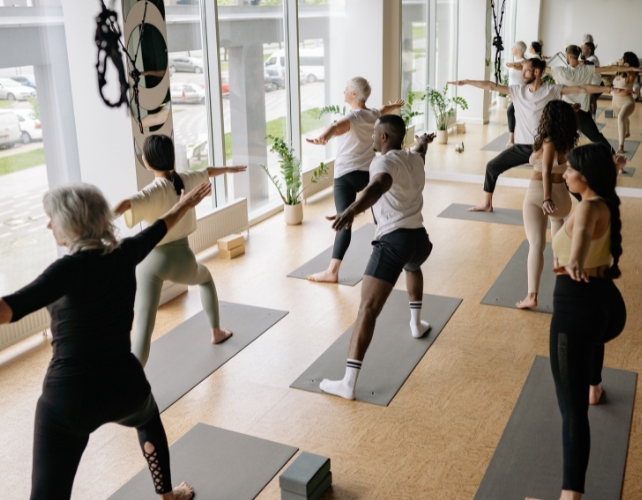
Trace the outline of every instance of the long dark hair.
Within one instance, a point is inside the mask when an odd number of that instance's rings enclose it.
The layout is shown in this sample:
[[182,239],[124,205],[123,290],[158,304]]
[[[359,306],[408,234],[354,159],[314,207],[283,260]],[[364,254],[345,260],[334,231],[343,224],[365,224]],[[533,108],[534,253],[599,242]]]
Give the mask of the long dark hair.
[[533,41],[531,44],[532,47],[539,56],[542,57],[542,49],[543,43],[540,41]]
[[625,52],[623,55],[623,63],[628,63],[630,67],[640,68],[640,63],[639,59],[635,53],[633,52]]
[[170,179],[178,196],[185,187],[181,178],[174,170],[175,160],[175,154],[174,145],[172,139],[165,135],[159,134],[148,136],[145,140],[143,148],[143,153],[148,164],[153,170],[160,171],[166,171],[171,172]]
[[540,150],[547,139],[554,144],[556,152],[564,154],[567,153],[577,145],[579,138],[579,134],[578,130],[579,124],[577,116],[570,104],[560,100],[552,100],[547,103],[542,113],[533,148],[534,152]]
[[622,253],[621,221],[620,214],[620,200],[615,190],[617,174],[613,158],[609,149],[600,144],[594,143],[574,148],[568,155],[568,160],[572,168],[584,176],[589,187],[606,202],[611,214],[611,236],[610,247],[613,258],[613,264],[604,275],[613,279],[620,277],[619,260]]

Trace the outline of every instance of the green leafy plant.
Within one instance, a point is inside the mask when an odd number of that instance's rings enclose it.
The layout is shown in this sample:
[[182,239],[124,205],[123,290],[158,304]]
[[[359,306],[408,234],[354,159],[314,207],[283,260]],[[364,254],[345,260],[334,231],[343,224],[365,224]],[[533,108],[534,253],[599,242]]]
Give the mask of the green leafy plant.
[[280,180],[276,175],[271,173],[266,165],[260,164],[263,169],[277,189],[285,205],[295,205],[300,203],[300,199],[303,192],[310,184],[316,183],[327,176],[329,168],[325,163],[321,162],[319,166],[313,172],[311,182],[305,186],[302,185],[302,177],[301,162],[294,154],[293,148],[289,147],[285,141],[279,137],[269,136],[266,138],[272,141],[271,152],[276,153],[279,158],[281,176],[285,185],[285,190]]
[[322,108],[318,110],[318,118],[320,118],[326,114],[333,114],[345,116],[347,110],[346,106],[341,107],[337,105],[329,105]]
[[546,84],[554,84],[556,83],[554,79],[551,74],[547,73],[545,73],[542,77],[542,82]]
[[408,129],[410,125],[412,118],[422,115],[424,113],[416,111],[412,109],[416,98],[417,98],[423,101],[427,95],[423,94],[420,94],[409,89],[405,105],[400,109],[400,115],[404,122],[406,129]]
[[[507,86],[509,85],[508,75],[504,75],[503,79],[502,80],[502,85]],[[501,97],[507,97],[507,94],[501,92],[497,94]]]
[[459,97],[447,98],[448,86],[447,84],[442,92],[427,86],[427,95],[426,96],[435,116],[438,130],[447,130],[449,118],[455,115],[456,107],[460,106],[463,110],[468,109],[468,105],[465,99]]

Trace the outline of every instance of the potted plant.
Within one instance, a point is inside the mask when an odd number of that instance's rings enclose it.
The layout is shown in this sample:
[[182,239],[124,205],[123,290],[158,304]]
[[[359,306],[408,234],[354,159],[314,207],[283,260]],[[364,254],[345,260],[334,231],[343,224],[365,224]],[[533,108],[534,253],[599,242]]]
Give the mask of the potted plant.
[[[303,211],[301,201],[301,196],[303,192],[309,184],[305,186],[302,185],[302,178],[301,163],[299,159],[295,157],[293,148],[289,147],[283,139],[269,135],[267,139],[273,141],[270,151],[277,154],[279,159],[280,169],[285,185],[285,189],[282,188],[281,181],[273,174],[269,170],[266,165],[260,164],[277,189],[284,203],[284,212],[286,225],[296,225],[301,223],[303,219]],[[328,171],[328,166],[322,162],[313,172],[312,178],[310,183],[316,183],[327,175]]]
[[463,109],[468,109],[468,105],[465,99],[459,97],[447,98],[448,86],[447,84],[442,92],[428,87],[426,96],[428,100],[435,117],[437,125],[437,142],[443,144],[448,143],[448,131],[447,131],[449,119],[455,115],[456,107],[459,106]]
[[[507,94],[502,93],[498,93],[497,101],[497,105],[498,109],[505,109],[508,107],[508,103]],[[502,81],[502,85],[507,86],[508,86],[508,76],[504,76]]]
[[400,115],[404,122],[407,131],[404,142],[405,146],[410,146],[414,144],[415,130],[415,126],[411,124],[412,118],[424,114],[412,109],[416,97],[421,100],[425,100],[425,94],[419,97],[419,93],[409,90],[408,93],[405,105],[400,109]]

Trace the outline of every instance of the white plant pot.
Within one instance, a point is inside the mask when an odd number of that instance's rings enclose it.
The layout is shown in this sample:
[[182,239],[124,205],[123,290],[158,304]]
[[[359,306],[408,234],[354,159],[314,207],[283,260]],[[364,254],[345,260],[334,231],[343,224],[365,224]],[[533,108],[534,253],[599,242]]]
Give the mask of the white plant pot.
[[302,223],[303,217],[303,207],[302,203],[299,203],[295,205],[284,205],[284,213],[285,221],[287,225],[298,225]]
[[499,109],[506,109],[508,106],[508,98],[505,96],[497,96],[497,105]]
[[447,144],[448,142],[448,131],[446,130],[437,130],[437,143],[442,144]]

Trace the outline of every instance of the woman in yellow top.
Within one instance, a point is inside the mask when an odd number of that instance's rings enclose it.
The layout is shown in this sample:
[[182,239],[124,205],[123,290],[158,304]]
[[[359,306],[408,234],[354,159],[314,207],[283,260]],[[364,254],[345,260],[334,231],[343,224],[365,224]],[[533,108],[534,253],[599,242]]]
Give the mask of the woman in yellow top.
[[619,207],[620,201],[615,191],[617,175],[613,158],[607,148],[596,143],[574,148],[568,155],[568,165],[564,177],[570,192],[580,194],[582,200],[553,239],[553,249],[557,259],[555,271],[557,275],[554,296],[554,310],[550,328],[550,360],[563,426],[563,485],[560,500],[579,500],[584,492],[584,484],[590,451],[589,404],[598,404],[602,394],[601,377],[604,355],[604,344],[621,334],[626,322],[626,311],[622,296],[612,280],[620,276],[619,261],[622,251],[621,223]]
[[[226,340],[232,335],[231,331],[220,327],[218,299],[212,276],[207,268],[197,262],[188,242],[188,235],[196,230],[196,217],[194,209],[190,211],[160,242],[136,268],[137,289],[134,310],[134,332],[132,338],[132,351],[144,367],[149,356],[150,344],[164,280],[187,285],[199,285],[202,304],[212,331],[212,343],[217,344]],[[133,196],[118,203],[114,209],[116,215],[124,215],[126,224],[130,228],[139,223],[150,225],[180,198],[182,191],[188,192],[217,175],[244,171],[247,167],[208,167],[202,170],[179,173],[174,171],[175,157],[173,140],[165,135],[153,135],[146,138],[143,148],[143,163],[155,176],[154,181]]]
[[[624,143],[626,138],[630,137],[630,117],[635,110],[635,99],[631,94],[613,93],[612,102],[612,109],[617,116],[618,124],[619,146],[617,154],[624,154]],[[615,89],[631,90],[639,74],[639,72],[628,71],[623,74],[619,74],[613,79],[612,86]],[[619,63],[620,66],[625,66],[633,68],[640,68],[640,63],[638,57],[632,52],[625,52]]]

